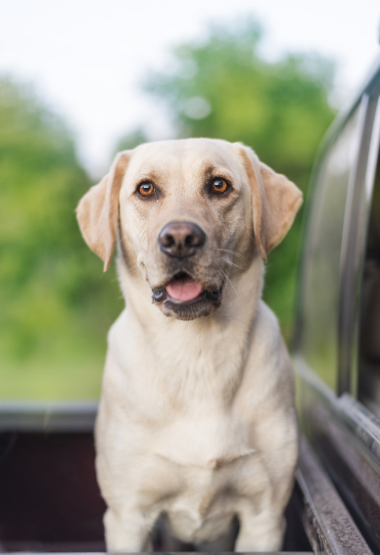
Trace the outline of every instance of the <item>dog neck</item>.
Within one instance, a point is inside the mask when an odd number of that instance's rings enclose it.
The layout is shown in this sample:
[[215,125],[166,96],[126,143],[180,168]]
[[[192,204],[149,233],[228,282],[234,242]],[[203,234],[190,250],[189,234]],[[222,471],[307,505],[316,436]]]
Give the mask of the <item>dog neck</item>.
[[[240,381],[254,328],[255,316],[262,292],[263,276],[263,264],[259,256],[255,256],[250,267],[231,282],[226,284],[221,307],[209,316],[189,321],[182,321],[163,315],[159,308],[153,303],[150,286],[141,275],[129,271],[123,258],[118,256],[118,270],[121,287],[127,306],[125,314],[128,337],[128,349],[130,353],[137,345],[144,346],[146,359],[145,373],[149,373],[152,366],[152,381],[162,380],[167,382],[165,386],[173,398],[181,397],[180,392],[189,398],[185,391],[191,388],[193,395],[200,390],[209,405],[211,397],[217,403],[231,400]],[[225,356],[227,343],[228,358]],[[204,394],[209,389],[209,395]]]

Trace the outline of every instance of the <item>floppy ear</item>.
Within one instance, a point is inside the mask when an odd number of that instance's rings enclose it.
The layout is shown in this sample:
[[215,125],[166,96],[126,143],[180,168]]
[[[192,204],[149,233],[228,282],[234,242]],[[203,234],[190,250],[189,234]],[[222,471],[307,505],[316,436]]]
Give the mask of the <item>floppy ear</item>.
[[110,267],[115,247],[117,235],[119,194],[124,175],[130,158],[130,151],[125,151],[118,154],[115,159],[108,174],[98,184],[94,186],[82,197],[76,210],[77,218],[81,232],[87,244],[104,262],[104,272]]
[[253,224],[255,237],[260,255],[265,263],[267,259],[267,255],[274,247],[280,243],[290,228],[302,203],[302,192],[290,181],[284,175],[278,174],[266,165],[260,162],[256,154],[249,147],[239,144],[244,163],[249,179],[252,191],[253,209]]

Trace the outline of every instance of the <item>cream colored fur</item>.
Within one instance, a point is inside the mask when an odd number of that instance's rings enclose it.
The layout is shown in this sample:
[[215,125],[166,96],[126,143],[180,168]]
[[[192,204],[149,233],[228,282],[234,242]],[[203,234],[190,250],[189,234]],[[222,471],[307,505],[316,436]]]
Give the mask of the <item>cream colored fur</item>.
[[[240,528],[235,547],[236,551],[277,551],[281,546],[284,530],[283,512],[291,492],[297,456],[297,433],[292,370],[276,318],[261,299],[264,272],[263,259],[287,232],[301,203],[301,194],[294,185],[262,164],[251,150],[242,145],[207,139],[191,139],[147,144],[119,155],[108,175],[83,198],[78,208],[78,220],[87,243],[109,267],[119,225],[118,272],[127,307],[110,330],[102,393],[96,426],[97,474],[102,494],[108,507],[104,518],[108,551],[137,552],[149,548],[149,534],[159,515],[165,514],[173,534],[183,541],[197,543],[215,540],[227,532],[234,514],[239,518]],[[157,247],[157,234],[168,221],[193,221],[206,230],[209,247],[200,263],[200,274],[205,283],[215,284],[224,277],[225,281],[221,306],[207,317],[183,321],[164,315],[158,306],[152,303],[152,288],[165,280],[165,258]],[[205,170],[211,166],[218,175],[228,176],[235,191],[226,199],[208,199],[201,191]],[[162,193],[158,199],[146,201],[138,198],[136,188],[142,178],[159,182]]]

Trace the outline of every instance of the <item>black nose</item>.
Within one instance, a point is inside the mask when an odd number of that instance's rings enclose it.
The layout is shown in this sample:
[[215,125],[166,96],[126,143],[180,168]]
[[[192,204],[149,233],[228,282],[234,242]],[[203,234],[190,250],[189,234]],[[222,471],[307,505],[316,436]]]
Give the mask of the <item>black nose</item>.
[[206,238],[206,234],[197,224],[189,222],[172,222],[164,226],[159,235],[158,239],[161,251],[170,256],[182,258],[192,256],[204,245]]

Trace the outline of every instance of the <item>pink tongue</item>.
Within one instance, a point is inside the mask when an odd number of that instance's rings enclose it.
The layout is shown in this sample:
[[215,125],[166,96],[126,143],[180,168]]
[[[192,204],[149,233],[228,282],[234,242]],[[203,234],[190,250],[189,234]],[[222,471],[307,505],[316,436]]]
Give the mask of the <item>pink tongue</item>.
[[196,281],[189,277],[181,280],[175,280],[167,284],[166,289],[168,294],[172,299],[180,301],[187,301],[195,299],[200,294],[202,290],[202,286]]

